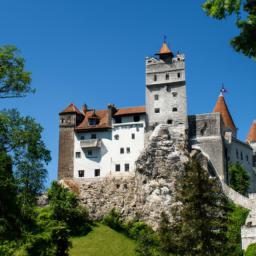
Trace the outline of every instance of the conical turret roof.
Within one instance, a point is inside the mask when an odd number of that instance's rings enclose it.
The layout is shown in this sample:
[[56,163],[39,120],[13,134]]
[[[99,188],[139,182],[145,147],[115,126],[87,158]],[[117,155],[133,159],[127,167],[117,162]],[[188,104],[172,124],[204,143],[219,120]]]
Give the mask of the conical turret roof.
[[225,128],[230,129],[236,134],[237,129],[235,125],[232,117],[230,113],[226,103],[224,97],[223,93],[221,93],[214,108],[213,112],[217,112],[221,113],[222,118],[224,123]]
[[247,137],[247,141],[248,143],[255,142],[256,144],[256,121],[255,119],[251,127]]

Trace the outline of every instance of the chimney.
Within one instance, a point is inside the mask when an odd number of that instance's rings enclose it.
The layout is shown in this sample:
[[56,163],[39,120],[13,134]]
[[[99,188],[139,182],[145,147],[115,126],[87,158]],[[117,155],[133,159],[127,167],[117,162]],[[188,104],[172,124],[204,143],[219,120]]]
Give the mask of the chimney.
[[112,124],[112,118],[115,112],[117,111],[115,105],[113,104],[108,104],[108,125],[111,126]]

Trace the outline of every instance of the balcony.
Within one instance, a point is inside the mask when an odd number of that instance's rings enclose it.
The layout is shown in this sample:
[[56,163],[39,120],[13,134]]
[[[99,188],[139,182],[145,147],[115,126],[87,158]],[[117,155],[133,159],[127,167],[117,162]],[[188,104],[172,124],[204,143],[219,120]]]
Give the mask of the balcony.
[[85,149],[96,148],[100,148],[102,144],[102,143],[101,139],[88,139],[84,140],[81,140],[80,143],[81,148]]

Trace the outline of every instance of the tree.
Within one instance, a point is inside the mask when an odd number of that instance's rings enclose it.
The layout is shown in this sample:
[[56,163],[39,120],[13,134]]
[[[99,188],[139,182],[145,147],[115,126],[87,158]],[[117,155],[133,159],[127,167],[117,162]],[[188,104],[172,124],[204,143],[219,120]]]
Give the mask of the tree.
[[238,163],[234,164],[231,164],[229,167],[230,181],[230,187],[231,187],[236,191],[242,194],[243,195],[247,195],[250,184],[250,178],[246,170]]
[[172,253],[175,255],[195,255],[199,256],[212,255],[227,255],[223,248],[225,248],[227,243],[227,239],[226,235],[228,222],[228,214],[230,210],[227,198],[225,196],[222,191],[221,187],[215,178],[209,176],[208,172],[203,169],[196,157],[193,157],[187,164],[184,172],[180,180],[175,185],[177,193],[176,196],[177,205],[172,208],[173,221],[170,229],[171,235],[171,242],[173,245],[173,249]]
[[[237,27],[240,31],[240,34],[231,40],[231,44],[237,52],[242,52],[246,56],[256,58],[256,0],[206,0],[202,6],[207,15],[219,20],[225,19],[228,15],[229,16],[233,14],[236,16],[236,23]],[[242,18],[243,15],[246,18]]]
[[43,130],[41,126],[35,122],[34,118],[28,117],[22,117],[17,110],[4,110],[0,112],[0,141],[2,142],[0,146],[0,151],[6,152],[8,154],[12,157],[13,171],[17,182],[19,193],[19,197],[24,208],[28,207],[34,204],[38,195],[40,194],[44,187],[44,183],[47,177],[47,173],[45,166],[51,159],[49,150],[47,150],[41,136]]
[[0,49],[0,98],[9,98],[24,97],[26,94],[35,92],[35,90],[31,88],[30,84],[31,82],[31,73],[24,70],[25,66],[25,61],[23,57],[19,56],[19,50],[14,46],[2,46]]

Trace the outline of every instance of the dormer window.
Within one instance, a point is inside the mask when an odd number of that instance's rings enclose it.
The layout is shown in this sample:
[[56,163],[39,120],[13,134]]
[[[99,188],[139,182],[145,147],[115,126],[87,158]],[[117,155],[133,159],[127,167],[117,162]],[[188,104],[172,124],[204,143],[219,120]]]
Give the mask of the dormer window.
[[95,125],[99,124],[99,119],[97,118],[89,118],[88,120],[88,124],[91,125]]

